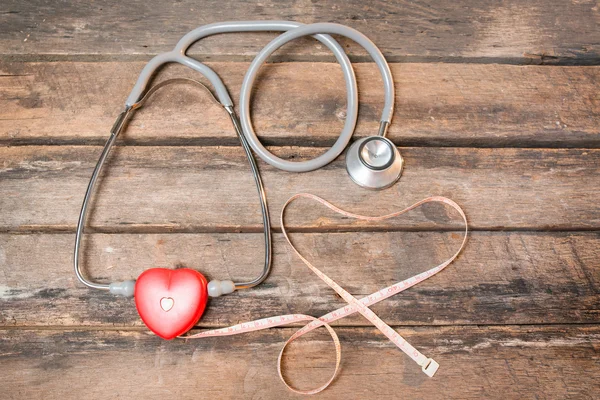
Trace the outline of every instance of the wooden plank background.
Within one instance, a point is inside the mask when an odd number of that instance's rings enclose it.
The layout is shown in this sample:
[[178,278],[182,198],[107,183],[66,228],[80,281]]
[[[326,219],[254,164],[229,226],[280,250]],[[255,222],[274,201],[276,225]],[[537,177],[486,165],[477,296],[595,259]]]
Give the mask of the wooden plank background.
[[[368,32],[390,61],[433,61],[568,64],[597,64],[600,54],[598,5],[595,1],[527,0],[523,1],[511,0],[500,3],[490,0],[463,0],[441,3],[434,0],[411,2],[378,0],[367,4],[360,0],[348,0],[342,5],[334,0],[317,1],[253,2],[230,0],[210,0],[202,2],[183,0],[176,3],[110,0],[90,3],[84,0],[70,0],[61,4],[60,8],[40,0],[34,0],[23,4],[18,0],[4,0],[2,7],[3,29],[0,38],[3,43],[4,53],[17,59],[50,60],[81,58],[92,60],[110,57],[127,58],[144,58],[168,50],[188,31],[208,23],[234,20],[295,20],[301,22],[337,22]],[[208,38],[195,46],[194,54],[204,59],[223,60],[247,60],[252,58],[272,34],[232,34]],[[309,40],[291,44],[281,51],[283,60],[292,57],[299,59],[333,59],[326,49],[306,45]],[[351,55],[366,59],[366,53],[342,39],[343,44],[349,46]]]
[[[287,197],[302,190],[315,193],[355,212],[378,214],[395,210],[429,195],[447,195],[463,206],[473,229],[463,255],[444,272],[372,308],[424,353],[441,362],[440,372],[431,380],[361,317],[354,316],[335,323],[343,350],[342,373],[319,398],[596,398],[600,390],[600,206],[600,92],[600,10],[596,1],[378,1],[193,2],[104,1],[24,2],[8,0],[0,3],[0,366],[2,399],[150,398],[211,396],[221,398],[294,398],[277,379],[275,362],[282,344],[295,330],[289,327],[237,337],[165,342],[148,333],[139,320],[131,299],[119,299],[81,287],[71,270],[74,232],[82,195],[108,131],[144,63],[155,54],[171,49],[184,33],[203,24],[228,20],[289,19],[305,22],[335,21],[361,30],[379,46],[390,62],[396,85],[396,113],[389,134],[407,160],[401,183],[383,192],[362,191],[347,178],[343,156],[325,168],[308,174],[287,174],[258,161],[265,180],[275,229],[273,274],[261,287],[213,300],[197,328],[220,327],[265,316],[293,312],[321,315],[344,303],[291,254],[280,232],[278,214]],[[259,209],[244,155],[223,110],[196,87],[175,84],[158,92],[130,122],[101,179],[84,245],[85,269],[101,281],[128,279],[151,267],[192,267],[217,280],[250,278],[262,267],[262,240]],[[434,204],[387,223],[355,223],[301,200],[290,208],[287,219],[299,248],[354,295],[363,296],[445,260],[462,241],[457,213]],[[264,66],[254,92],[252,114],[257,132],[276,155],[295,160],[315,157],[334,142],[346,116],[342,72],[326,49],[307,38],[285,46]],[[274,33],[216,35],[193,46],[191,53],[219,72],[235,101],[249,61]],[[285,360],[290,381],[304,389],[324,380],[333,367],[332,344],[324,332],[316,332],[289,347]],[[361,103],[356,138],[374,134],[383,102],[380,76],[362,49],[341,39],[356,67]],[[155,81],[181,75],[197,78],[193,71],[170,65],[155,76]]]
[[[432,63],[391,63],[396,86],[396,105],[394,120],[389,129],[389,137],[400,146],[513,147],[599,147],[597,124],[600,113],[600,98],[597,89],[600,73],[596,67],[558,67]],[[3,84],[0,88],[0,119],[4,122],[0,132],[0,143],[23,144],[103,144],[106,139],[106,125],[111,126],[144,62],[64,62],[38,63],[4,62],[0,66]],[[346,95],[341,71],[337,63],[274,63],[263,67],[253,98],[252,112],[255,128],[268,145],[331,146],[344,124]],[[239,145],[224,111],[199,88],[179,84],[165,87],[134,116],[122,138],[127,144],[224,145]],[[360,113],[356,133],[358,138],[377,132],[383,99],[381,78],[373,63],[354,64],[359,84]],[[248,62],[207,63],[220,74],[233,97],[237,98]],[[169,65],[160,71],[155,81],[180,75],[198,79],[197,74],[183,67]],[[306,87],[319,87],[308,95]]]

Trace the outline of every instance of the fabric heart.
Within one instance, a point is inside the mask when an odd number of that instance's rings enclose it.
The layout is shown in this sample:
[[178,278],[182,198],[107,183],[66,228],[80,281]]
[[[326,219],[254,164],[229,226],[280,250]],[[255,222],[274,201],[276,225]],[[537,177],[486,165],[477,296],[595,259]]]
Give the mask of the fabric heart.
[[157,335],[168,340],[172,339],[190,330],[197,322],[203,314],[208,298],[206,278],[197,271],[185,268],[174,270],[159,268],[145,270],[138,278],[135,285],[135,304],[141,318],[148,328]]

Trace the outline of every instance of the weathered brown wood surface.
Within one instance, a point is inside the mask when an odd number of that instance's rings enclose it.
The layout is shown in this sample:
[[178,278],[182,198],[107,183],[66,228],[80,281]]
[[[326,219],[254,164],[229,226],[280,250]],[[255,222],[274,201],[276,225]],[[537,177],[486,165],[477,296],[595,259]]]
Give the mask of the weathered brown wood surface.
[[[250,334],[246,341],[233,338],[216,338],[200,341],[163,341],[145,332],[104,330],[4,330],[0,344],[3,399],[40,398],[51,399],[76,398],[75,394],[85,394],[85,398],[193,398],[201,396],[223,398],[294,398],[280,382],[276,372],[276,359],[282,344],[295,330],[288,328]],[[435,379],[429,379],[406,357],[372,328],[338,328],[343,348],[343,370],[333,387],[317,397],[327,399],[403,398],[462,399],[503,398],[596,398],[600,388],[596,372],[598,368],[598,326],[555,325],[550,327],[526,326],[397,328],[407,339],[443,363]],[[312,334],[310,339],[294,343],[286,353],[290,366],[289,379],[300,388],[310,388],[325,381],[333,370],[333,347],[327,334]]]
[[[600,205],[600,90],[600,13],[597,1],[573,1],[343,2],[135,1],[69,1],[56,3],[7,1],[0,3],[0,377],[0,399],[151,398],[296,398],[276,378],[276,357],[283,343],[296,329],[283,328],[242,336],[190,342],[158,340],[143,327],[131,302],[81,287],[72,272],[73,233],[82,195],[107,133],[146,59],[171,48],[182,35],[198,25],[226,20],[291,19],[303,22],[330,21],[347,24],[369,35],[390,61],[396,84],[396,112],[389,134],[407,160],[401,183],[384,192],[362,191],[347,178],[343,156],[322,170],[306,174],[283,173],[261,162],[275,229],[273,274],[261,287],[212,301],[197,328],[220,327],[264,316],[293,312],[321,315],[344,303],[291,253],[280,232],[278,214],[287,197],[302,190],[317,194],[353,211],[374,215],[395,210],[429,195],[445,195],[457,201],[466,211],[472,231],[463,255],[444,272],[372,308],[418,348],[441,363],[439,373],[431,380],[361,317],[346,318],[335,324],[343,347],[342,373],[320,398],[503,398],[597,398],[600,391]],[[130,122],[102,177],[84,246],[84,269],[102,282],[130,279],[149,267],[192,267],[215,279],[251,278],[262,266],[262,237],[255,191],[244,155],[223,110],[198,88],[174,84],[158,92]],[[304,200],[291,206],[286,220],[301,251],[356,296],[364,296],[443,261],[460,245],[462,232],[456,213],[434,204],[387,223],[365,224],[338,217]],[[343,124],[346,103],[341,72],[326,49],[307,38],[285,46],[271,59],[282,63],[264,66],[254,92],[252,113],[256,130],[276,154],[293,160],[314,157],[334,142]],[[248,62],[273,33],[211,36],[190,50],[219,73],[236,101]],[[316,332],[292,345],[285,358],[288,378],[302,388],[313,386],[333,372],[333,346],[324,332]],[[361,103],[356,138],[376,132],[382,100],[380,77],[363,50],[341,38],[355,64]],[[154,80],[197,75],[178,66],[167,66]]]
[[[447,195],[464,206],[473,229],[511,229],[552,230],[597,229],[600,224],[600,207],[593,204],[600,196],[600,149],[496,149],[427,147],[402,149],[407,167],[399,184],[384,192],[369,191],[353,185],[345,170],[343,156],[328,166],[312,173],[292,174],[261,164],[275,227],[279,226],[279,213],[285,201],[295,193],[309,192],[334,201],[337,205],[365,214],[391,212],[431,195]],[[207,231],[259,231],[261,218],[254,183],[241,147],[219,147],[125,146],[116,149],[106,172],[90,221],[91,227],[105,231],[142,231],[171,230],[188,232]],[[0,229],[18,231],[63,230],[74,231],[81,200],[101,148],[92,146],[17,146],[0,148],[0,156],[4,163],[4,183],[0,188],[0,206],[5,212],[0,217]],[[355,222],[338,216],[307,200],[300,200],[291,205],[287,223],[292,228],[324,230],[349,229],[387,229],[394,227],[407,229],[460,228],[461,223],[452,210],[434,204],[425,206],[404,217],[378,223]],[[312,158],[325,150],[317,148],[285,148],[273,148],[274,153],[287,158]]]
[[[39,0],[24,2],[17,0],[4,0],[1,11],[3,53],[18,58],[51,60],[84,56],[88,59],[105,58],[107,54],[118,58],[135,57],[146,59],[151,55],[170,50],[185,33],[203,24],[232,20],[295,20],[301,22],[335,22],[345,24],[368,33],[391,61],[455,61],[537,63],[596,64],[600,57],[600,44],[598,6],[596,1],[527,0],[523,1],[463,0],[442,3],[432,0],[413,2],[379,0],[367,3],[361,0],[337,1],[252,2],[229,0],[162,2],[133,1],[123,2],[116,0],[89,3],[84,0],[72,0],[62,3],[60,8]],[[251,58],[274,34],[231,34],[208,38],[196,45],[192,54],[205,58],[235,60]],[[281,51],[284,59],[294,56],[301,59],[333,58],[324,46],[306,46],[308,40],[291,44]],[[350,45],[350,55],[366,53],[342,39],[344,45]]]
[[[600,77],[600,67],[555,67],[432,63],[391,64],[396,86],[396,109],[388,136],[400,146],[571,147],[599,147],[598,120],[600,113],[600,99],[597,88]],[[0,143],[23,144],[104,144],[108,131],[144,64],[140,62],[72,62],[38,63],[0,62]],[[312,145],[329,146],[336,140],[345,119],[346,94],[339,65],[328,63],[283,63],[264,66],[254,91],[252,115],[255,128],[268,145]],[[239,145],[226,114],[202,89],[190,85],[178,84],[163,88],[134,116],[122,140],[130,144],[210,145]],[[355,69],[359,83],[360,113],[356,132],[357,138],[377,132],[383,100],[381,79],[374,64],[356,64]],[[236,101],[248,63],[221,63],[208,64],[219,73]],[[181,75],[198,79],[199,75],[186,68],[169,65],[158,74],[155,81]]]
[[[595,323],[600,319],[600,300],[598,296],[600,277],[597,261],[600,254],[600,236],[596,233],[473,232],[461,260],[445,272],[372,308],[392,325],[410,325]],[[142,326],[131,300],[119,299],[82,288],[72,273],[71,256],[73,234],[1,234],[2,258],[10,268],[5,271],[1,298],[6,307],[2,314],[2,323],[6,326]],[[85,246],[85,264],[89,274],[107,282],[132,278],[150,267],[184,266],[201,269],[210,279],[250,279],[260,270],[263,255],[262,234],[91,234]],[[357,296],[364,296],[436,265],[453,254],[462,241],[462,234],[454,232],[349,232],[345,233],[294,233],[292,237],[297,246],[328,274]],[[292,312],[322,315],[343,304],[342,300],[290,253],[281,234],[275,234],[274,270],[268,281],[254,290],[212,300],[200,323],[203,328],[243,322],[264,315],[278,315]],[[367,324],[362,317],[341,319],[338,324],[349,326]]]

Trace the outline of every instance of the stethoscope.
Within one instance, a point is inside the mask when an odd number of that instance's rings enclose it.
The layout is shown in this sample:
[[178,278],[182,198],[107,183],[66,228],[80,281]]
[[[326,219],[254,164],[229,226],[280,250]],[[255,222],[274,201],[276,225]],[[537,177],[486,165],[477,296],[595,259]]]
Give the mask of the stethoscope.
[[[77,226],[74,253],[74,267],[77,278],[87,287],[108,291],[113,294],[131,297],[136,293],[136,281],[132,280],[107,284],[93,281],[83,275],[79,261],[81,240],[91,197],[94,191],[94,187],[111,149],[129,119],[157,89],[174,80],[201,83],[188,79],[180,78],[163,82],[146,91],[149,82],[155,72],[164,64],[175,62],[196,70],[208,80],[214,89],[214,96],[227,112],[248,159],[258,192],[263,221],[265,248],[264,266],[259,276],[250,281],[240,282],[212,280],[206,284],[203,276],[196,272],[199,285],[207,286],[201,290],[214,297],[257,286],[265,280],[270,272],[272,252],[270,222],[265,190],[251,149],[267,163],[282,170],[293,172],[306,172],[315,170],[329,164],[342,153],[350,141],[356,125],[358,114],[358,94],[356,78],[351,64],[341,45],[328,34],[340,35],[351,39],[365,48],[375,62],[383,78],[385,100],[378,134],[355,141],[348,149],[346,156],[346,168],[352,180],[360,186],[371,189],[382,189],[393,185],[400,177],[403,167],[403,160],[396,146],[385,136],[392,117],[394,105],[394,87],[390,69],[382,53],[365,35],[349,27],[331,23],[317,23],[308,25],[287,21],[247,21],[217,23],[204,26],[191,31],[180,40],[172,51],[155,56],[143,69],[126,102],[125,107],[116,120],[93,172],[85,194]],[[342,68],[347,94],[347,114],[343,129],[333,146],[323,154],[311,160],[298,162],[285,160],[274,155],[263,146],[253,129],[250,114],[250,103],[252,91],[259,69],[271,54],[287,42],[306,35],[311,35],[329,48]],[[233,103],[223,82],[211,68],[186,55],[188,48],[197,41],[205,37],[222,33],[252,31],[280,31],[284,32],[263,48],[254,59],[246,72],[241,88],[239,119],[235,111]],[[166,309],[161,300],[160,306],[165,313],[173,308],[173,301],[170,297]],[[136,305],[143,319],[142,312],[136,298]],[[147,271],[138,277],[138,284]],[[149,281],[146,274],[144,282]]]

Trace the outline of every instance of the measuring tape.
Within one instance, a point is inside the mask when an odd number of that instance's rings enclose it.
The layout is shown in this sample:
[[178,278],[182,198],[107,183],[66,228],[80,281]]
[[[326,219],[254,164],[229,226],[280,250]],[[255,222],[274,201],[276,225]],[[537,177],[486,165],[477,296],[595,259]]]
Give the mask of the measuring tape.
[[[316,394],[328,387],[338,374],[341,360],[341,347],[339,339],[333,328],[328,324],[357,312],[361,314],[375,326],[393,343],[421,367],[423,372],[431,378],[439,368],[439,364],[434,360],[425,356],[405,340],[401,335],[382,320],[372,311],[368,307],[405,290],[440,272],[456,259],[462,250],[467,240],[468,228],[466,215],[458,204],[447,198],[439,196],[428,197],[400,211],[385,215],[373,217],[356,214],[345,211],[317,196],[306,193],[301,193],[293,196],[285,203],[281,211],[280,220],[282,231],[287,241],[299,258],[322,280],[344,299],[348,304],[319,318],[301,314],[293,314],[276,316],[243,323],[229,327],[205,331],[192,335],[180,337],[185,339],[235,335],[294,323],[310,321],[307,325],[296,332],[286,341],[279,354],[278,361],[278,372],[280,378],[287,388],[296,393],[303,394]],[[361,299],[357,299],[313,265],[299,253],[292,243],[285,228],[284,219],[284,213],[288,205],[298,198],[306,198],[314,200],[337,213],[350,218],[368,221],[381,221],[399,216],[426,203],[436,202],[445,204],[455,209],[461,216],[465,224],[464,237],[460,247],[454,255],[442,263],[424,272],[380,290]],[[335,345],[336,357],[335,371],[329,380],[323,385],[317,388],[309,390],[300,390],[293,387],[284,379],[281,369],[282,356],[287,345],[301,336],[321,326],[325,327],[331,336]]]

